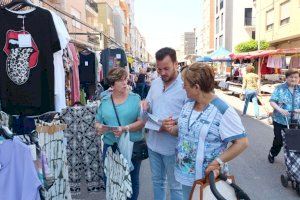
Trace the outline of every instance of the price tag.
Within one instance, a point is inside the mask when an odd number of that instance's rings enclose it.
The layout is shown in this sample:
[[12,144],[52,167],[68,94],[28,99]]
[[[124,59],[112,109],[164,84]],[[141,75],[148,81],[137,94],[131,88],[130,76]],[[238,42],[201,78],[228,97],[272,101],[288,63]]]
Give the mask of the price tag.
[[19,34],[18,37],[19,47],[22,48],[27,48],[32,47],[32,39],[30,34]]
[[33,161],[37,160],[36,146],[37,145],[29,145],[29,146],[33,160]]
[[89,66],[88,61],[85,61],[85,66]]
[[121,54],[116,54],[116,58],[119,59],[121,59]]

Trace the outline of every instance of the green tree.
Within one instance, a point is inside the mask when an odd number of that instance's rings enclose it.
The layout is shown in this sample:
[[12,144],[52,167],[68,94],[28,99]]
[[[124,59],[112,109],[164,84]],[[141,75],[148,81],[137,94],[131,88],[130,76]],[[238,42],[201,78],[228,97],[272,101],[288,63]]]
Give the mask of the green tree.
[[[239,44],[235,47],[235,51],[238,53],[245,52],[255,51],[258,50],[258,41],[253,40],[249,40],[251,41],[243,42]],[[264,50],[268,48],[269,48],[270,45],[269,42],[265,41],[260,41],[260,50]]]

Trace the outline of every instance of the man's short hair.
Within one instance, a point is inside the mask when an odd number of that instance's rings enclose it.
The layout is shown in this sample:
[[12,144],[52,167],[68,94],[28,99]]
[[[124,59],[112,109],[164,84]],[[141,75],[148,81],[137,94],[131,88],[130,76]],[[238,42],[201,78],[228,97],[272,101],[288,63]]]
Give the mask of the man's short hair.
[[159,61],[163,60],[166,56],[170,56],[171,59],[173,63],[176,62],[177,62],[176,51],[173,49],[168,47],[164,47],[166,48],[163,48],[157,51],[155,57],[156,55],[156,60]]

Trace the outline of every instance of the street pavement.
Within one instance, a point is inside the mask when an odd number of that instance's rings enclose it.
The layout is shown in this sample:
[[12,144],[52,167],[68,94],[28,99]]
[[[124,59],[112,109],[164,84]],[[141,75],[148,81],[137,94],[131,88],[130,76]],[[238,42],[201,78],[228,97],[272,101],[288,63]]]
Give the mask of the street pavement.
[[[270,164],[267,159],[267,155],[272,143],[273,135],[272,126],[268,125],[268,120],[264,120],[260,121],[252,118],[253,114],[253,107],[250,103],[249,109],[249,116],[241,117],[249,138],[250,146],[244,153],[230,163],[230,172],[235,176],[236,182],[250,196],[251,200],[293,200],[299,199],[295,191],[290,188],[285,188],[281,185],[280,176],[285,171],[285,167],[283,155],[283,152],[277,157],[274,164]],[[153,196],[151,178],[151,174],[148,160],[145,160],[142,165],[140,175],[140,191],[139,200],[152,200]],[[240,113],[243,107],[243,101],[242,101],[236,97],[224,94],[224,92],[217,90],[216,94],[236,109]],[[85,192],[77,199],[86,200],[105,200],[105,194],[103,193],[95,195],[89,195]],[[261,107],[260,111],[264,114],[262,107]]]

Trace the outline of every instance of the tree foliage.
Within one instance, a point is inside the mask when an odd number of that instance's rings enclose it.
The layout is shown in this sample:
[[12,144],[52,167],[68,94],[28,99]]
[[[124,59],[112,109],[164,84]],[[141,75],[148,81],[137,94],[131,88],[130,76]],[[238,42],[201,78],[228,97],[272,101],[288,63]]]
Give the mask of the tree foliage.
[[[243,42],[239,44],[235,47],[235,51],[238,53],[245,52],[249,52],[258,50],[258,41],[253,40],[249,40],[251,41]],[[268,48],[269,48],[270,45],[269,42],[265,41],[260,41],[260,50],[264,50]]]

